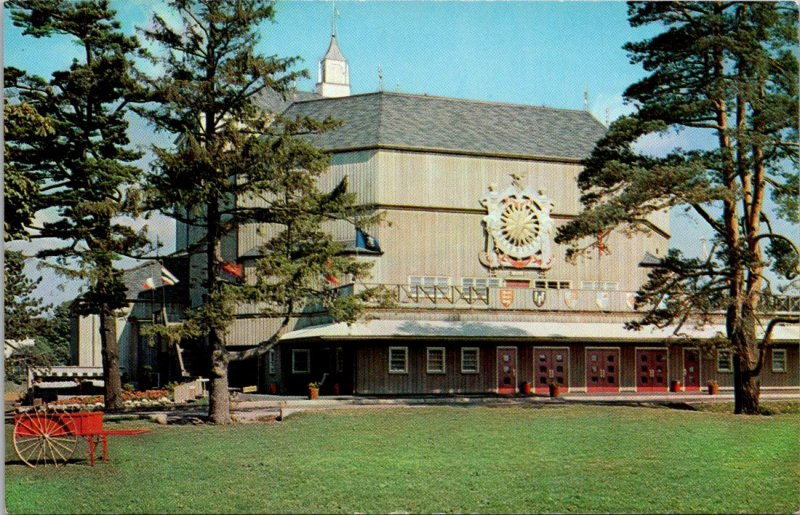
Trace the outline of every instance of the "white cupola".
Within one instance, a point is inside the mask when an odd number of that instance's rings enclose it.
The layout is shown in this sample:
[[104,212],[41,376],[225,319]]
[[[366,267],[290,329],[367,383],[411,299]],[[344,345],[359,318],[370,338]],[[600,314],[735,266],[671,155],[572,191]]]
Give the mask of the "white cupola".
[[336,37],[336,11],[334,7],[334,9],[331,40],[327,52],[320,62],[318,70],[318,81],[316,85],[316,92],[324,97],[339,97],[350,96],[350,90],[349,69],[348,64],[338,45]]

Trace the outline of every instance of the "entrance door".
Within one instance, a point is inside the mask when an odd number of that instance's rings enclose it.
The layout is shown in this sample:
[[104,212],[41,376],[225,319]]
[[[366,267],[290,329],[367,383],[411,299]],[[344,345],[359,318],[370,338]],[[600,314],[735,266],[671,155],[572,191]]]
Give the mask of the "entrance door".
[[637,391],[667,391],[667,349],[636,349],[636,363]]
[[685,391],[700,391],[700,355],[698,349],[684,349],[683,353],[684,365],[684,370],[683,372]]
[[517,392],[517,348],[499,347],[497,350],[497,369],[498,385],[497,392],[503,394],[512,394]]
[[560,385],[565,392],[568,388],[569,383],[568,348],[534,348],[534,388],[537,393],[547,393],[549,388],[549,383],[553,382]]
[[592,349],[587,349],[587,392],[619,392],[619,364],[620,353],[618,349],[606,348],[596,348]]

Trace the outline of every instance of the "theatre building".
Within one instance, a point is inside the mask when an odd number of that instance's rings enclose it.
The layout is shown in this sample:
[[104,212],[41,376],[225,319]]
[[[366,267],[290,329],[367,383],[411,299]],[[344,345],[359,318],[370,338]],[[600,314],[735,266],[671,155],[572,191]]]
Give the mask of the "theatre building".
[[[393,293],[395,302],[390,309],[371,309],[363,321],[350,325],[330,322],[322,312],[303,315],[261,366],[263,386],[290,393],[305,393],[308,382],[325,379],[322,393],[393,394],[514,393],[527,381],[542,393],[552,381],[573,392],[667,391],[671,381],[679,381],[681,390],[699,390],[708,380],[717,380],[723,389],[732,385],[731,355],[702,350],[702,342],[725,330],[722,323],[702,329],[686,328],[684,337],[674,337],[671,330],[626,331],[623,323],[637,317],[632,300],[651,268],[667,251],[671,230],[667,211],[649,218],[649,233],[629,236],[616,232],[601,238],[599,249],[573,263],[566,262],[564,247],[554,243],[555,231],[581,210],[576,179],[582,164],[606,128],[586,111],[385,92],[350,95],[347,64],[334,36],[321,64],[316,96],[309,94],[279,108],[289,114],[342,120],[339,129],[315,137],[314,143],[332,153],[332,163],[321,187],[332,188],[346,175],[360,202],[385,212],[388,224],[358,234],[350,227],[333,228],[336,237],[347,244],[358,258],[373,263],[369,284],[343,285],[343,293],[378,284]],[[769,387],[800,386],[798,327],[780,327],[762,373],[762,385]],[[230,335],[229,344],[251,346],[271,334],[270,321],[254,318],[238,321]],[[228,252],[248,269],[259,243],[256,227],[243,227]],[[785,301],[781,309],[798,308]]]
[[[554,242],[555,231],[581,211],[577,178],[595,143],[606,130],[588,111],[388,92],[351,95],[348,65],[334,35],[321,63],[316,92],[298,93],[291,102],[264,96],[263,109],[324,119],[329,116],[342,122],[336,130],[315,136],[312,142],[332,153],[331,169],[321,179],[321,189],[331,189],[346,175],[359,203],[385,213],[388,223],[362,232],[343,225],[329,228],[357,259],[372,263],[371,278],[364,284],[341,284],[342,295],[377,285],[392,293],[395,302],[388,308],[371,307],[363,320],[348,326],[310,308],[299,317],[278,345],[261,360],[231,364],[230,379],[232,386],[257,385],[260,392],[305,393],[309,382],[324,381],[322,393],[381,395],[516,393],[526,381],[541,393],[553,382],[572,392],[665,392],[675,380],[683,391],[696,391],[713,379],[724,389],[733,386],[731,355],[708,348],[707,342],[724,329],[724,319],[703,328],[685,327],[680,338],[670,329],[625,330],[624,323],[640,316],[634,309],[635,291],[645,282],[649,271],[667,252],[672,231],[668,211],[650,216],[647,233],[602,235],[596,250],[572,263],[565,259],[565,248]],[[760,378],[764,388],[800,388],[800,327],[778,326]],[[244,307],[225,339],[234,349],[250,348],[274,334],[277,323]],[[243,266],[245,277],[251,276],[261,239],[256,225],[240,226],[222,246],[223,260]],[[773,312],[800,312],[799,297],[766,297]],[[178,256],[197,235],[180,222],[177,227]],[[201,302],[200,281],[188,280],[187,305]],[[184,357],[181,370],[188,368],[201,360]],[[149,323],[150,315],[128,320],[129,324]],[[148,302],[148,292],[138,294],[138,303]],[[134,352],[129,352],[131,370],[137,367]],[[135,327],[127,346],[137,345]],[[202,265],[203,255],[190,258]]]

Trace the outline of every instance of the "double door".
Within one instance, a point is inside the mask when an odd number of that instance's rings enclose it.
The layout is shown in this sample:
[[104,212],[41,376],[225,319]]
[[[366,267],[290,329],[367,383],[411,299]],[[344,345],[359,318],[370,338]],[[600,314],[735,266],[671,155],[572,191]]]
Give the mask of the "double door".
[[587,392],[619,392],[620,365],[620,351],[616,348],[590,348],[586,350]]
[[654,392],[661,391],[667,391],[668,387],[667,349],[636,349],[636,363],[637,391],[650,391]]
[[569,383],[568,348],[537,348],[534,348],[534,388],[537,393],[547,393],[549,389],[549,384],[554,383],[560,385],[563,392],[567,390]]

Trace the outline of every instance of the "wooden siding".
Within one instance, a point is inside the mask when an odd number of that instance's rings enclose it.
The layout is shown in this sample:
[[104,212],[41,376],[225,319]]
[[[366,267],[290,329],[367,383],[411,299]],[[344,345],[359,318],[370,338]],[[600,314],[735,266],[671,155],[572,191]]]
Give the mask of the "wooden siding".
[[[489,277],[489,271],[479,262],[479,253],[485,250],[486,240],[482,224],[483,214],[433,211],[387,210],[387,220],[392,225],[376,228],[374,235],[379,241],[384,254],[375,264],[370,282],[389,284],[407,284],[409,276],[449,276],[453,285],[459,285],[462,277]],[[581,281],[618,282],[620,290],[636,290],[646,278],[647,269],[637,266],[647,252],[664,256],[667,240],[654,234],[631,238],[616,232],[606,241],[610,252],[600,257],[595,253],[572,264],[565,260],[566,247],[553,244],[555,259],[554,265],[542,275],[532,269],[522,271],[506,269],[498,270],[495,276],[509,278],[572,281],[572,288],[580,288]],[[555,225],[562,226],[566,220],[557,220]]]
[[[574,392],[586,391],[586,349],[612,348],[620,351],[619,385],[622,392],[633,392],[636,388],[636,348],[662,348],[656,345],[631,343],[623,345],[614,344],[552,342],[486,341],[462,340],[458,341],[394,339],[390,342],[385,340],[365,341],[317,342],[294,343],[282,346],[283,362],[286,380],[283,389],[301,393],[306,382],[319,379],[323,373],[329,369],[327,353],[338,345],[347,350],[346,373],[338,375],[336,380],[350,386],[346,379],[354,376],[354,393],[368,395],[467,394],[480,394],[495,393],[497,386],[496,367],[497,347],[516,347],[518,354],[517,386],[520,391],[523,382],[533,382],[535,362],[535,347],[556,347],[569,349],[569,389]],[[775,347],[787,349],[787,372],[773,374],[768,361],[760,379],[764,388],[797,387],[800,383],[800,348],[796,345]],[[667,387],[674,379],[683,382],[682,346],[672,346],[667,349]],[[311,351],[312,371],[308,374],[291,374],[291,348],[305,348]],[[701,391],[705,391],[705,385],[709,379],[716,378],[722,387],[732,386],[732,374],[716,374],[710,370],[716,367],[716,362],[703,355],[702,360]],[[408,371],[404,373],[389,373],[389,347],[408,347]],[[444,374],[427,372],[427,347],[444,347],[446,362]],[[461,373],[461,349],[465,347],[477,347],[479,351],[479,373]]]

